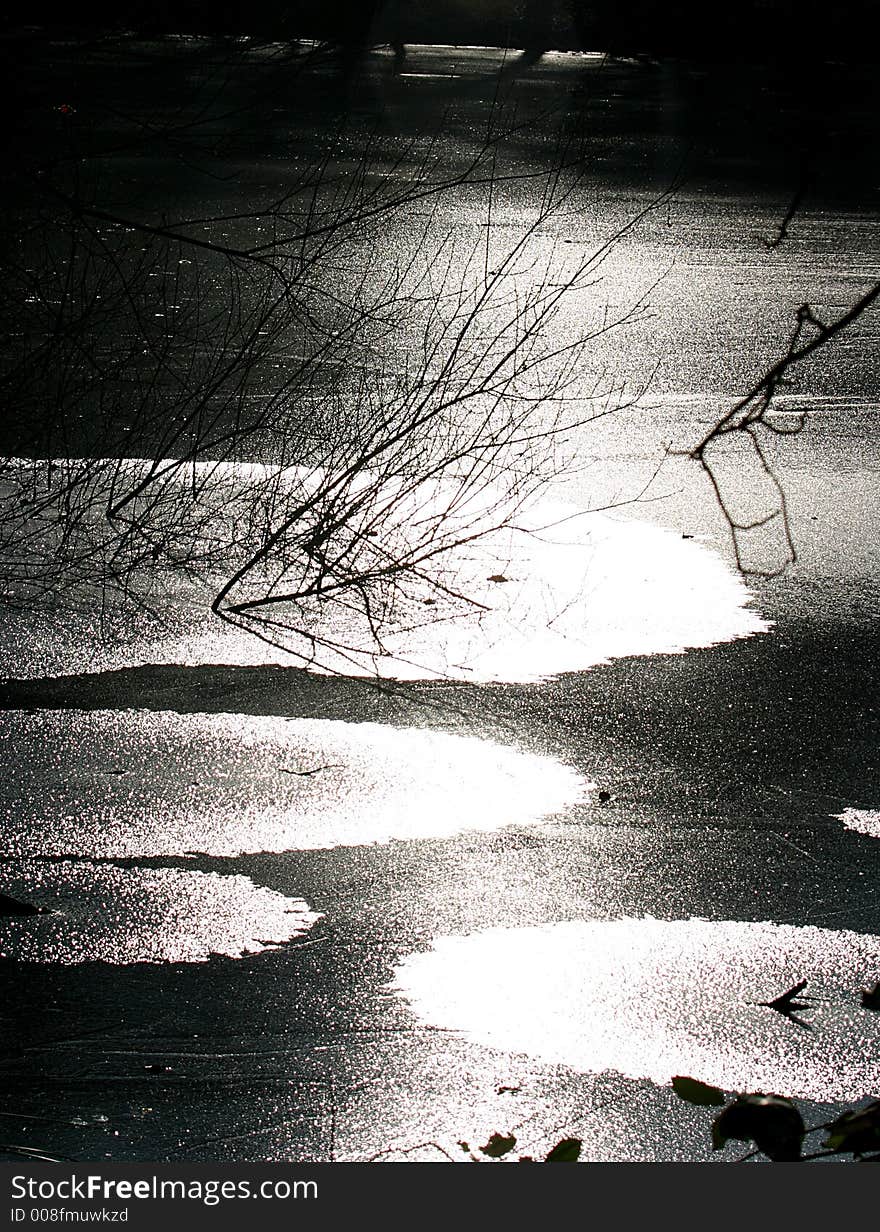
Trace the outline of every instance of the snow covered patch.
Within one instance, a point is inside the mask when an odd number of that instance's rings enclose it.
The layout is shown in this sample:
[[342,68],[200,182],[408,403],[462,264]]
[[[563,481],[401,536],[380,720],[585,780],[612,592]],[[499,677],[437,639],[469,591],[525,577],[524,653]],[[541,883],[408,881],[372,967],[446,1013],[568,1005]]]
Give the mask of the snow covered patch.
[[119,964],[169,962],[201,962],[216,954],[236,958],[287,942],[305,933],[321,918],[303,902],[257,886],[246,877],[163,868],[134,868],[78,861],[12,861],[2,866],[3,886],[12,896],[40,908],[46,914],[0,917],[0,956],[24,962],[72,964],[97,961]]
[[[437,936],[428,952],[411,954],[396,969],[395,984],[421,1020],[446,1030],[461,1031],[473,1042],[593,1073],[612,1071],[665,1084],[675,1075],[688,1075],[730,1091],[762,1091],[822,1100],[847,1100],[880,1093],[880,1016],[861,1007],[860,992],[880,975],[880,937],[809,927],[696,919],[665,921],[648,917],[600,921],[572,921],[525,928],[499,928],[464,936]],[[773,999],[805,978],[808,982],[799,999],[811,1004],[797,1014],[812,1030],[759,1003]]]

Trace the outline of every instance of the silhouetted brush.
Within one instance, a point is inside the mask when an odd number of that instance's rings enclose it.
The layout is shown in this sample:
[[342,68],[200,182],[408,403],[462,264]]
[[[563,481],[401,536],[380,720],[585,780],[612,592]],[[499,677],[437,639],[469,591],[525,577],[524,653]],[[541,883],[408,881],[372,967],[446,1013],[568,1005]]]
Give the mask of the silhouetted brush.
[[794,1015],[794,1011],[810,1008],[811,997],[799,1002],[796,998],[807,985],[807,980],[802,980],[792,987],[772,1000],[758,1003],[758,1005],[770,1008],[790,1018],[802,1026],[808,1026]]

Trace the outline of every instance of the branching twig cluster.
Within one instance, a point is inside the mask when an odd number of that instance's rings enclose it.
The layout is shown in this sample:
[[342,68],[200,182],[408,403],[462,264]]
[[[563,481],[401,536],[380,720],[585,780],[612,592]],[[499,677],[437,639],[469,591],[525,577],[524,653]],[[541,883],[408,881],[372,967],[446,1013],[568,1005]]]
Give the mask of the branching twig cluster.
[[[497,113],[464,167],[442,172],[433,141],[389,155],[370,139],[354,164],[325,151],[294,167],[284,191],[253,208],[168,219],[163,209],[113,204],[120,167],[157,147],[196,167],[205,153],[190,100],[187,112],[125,125],[147,144],[109,146],[98,119],[77,137],[76,157],[65,147],[18,167],[19,208],[7,220],[3,246],[7,322],[15,342],[0,373],[0,392],[9,425],[0,471],[0,538],[6,603],[134,601],[153,608],[184,582],[204,597],[217,616],[312,661],[333,650],[354,662],[385,652],[385,632],[479,611],[447,562],[481,538],[511,524],[549,476],[560,473],[569,434],[615,401],[599,374],[589,377],[589,343],[642,311],[638,303],[609,323],[565,325],[560,308],[591,285],[617,236],[576,257],[552,243],[554,221],[576,205],[582,171],[578,151],[563,143],[528,218],[503,251],[481,223],[506,177],[500,154],[515,119]],[[216,81],[204,105],[216,141]]]

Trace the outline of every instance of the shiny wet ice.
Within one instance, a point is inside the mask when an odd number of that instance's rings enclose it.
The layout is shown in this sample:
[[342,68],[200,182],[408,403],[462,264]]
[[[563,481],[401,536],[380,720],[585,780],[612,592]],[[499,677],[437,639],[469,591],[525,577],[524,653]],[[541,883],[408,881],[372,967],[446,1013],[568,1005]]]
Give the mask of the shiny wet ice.
[[[601,921],[570,921],[529,928],[498,928],[463,936],[436,936],[429,951],[411,954],[396,970],[396,986],[421,1020],[447,1031],[457,1031],[480,1044],[593,1073],[612,1071],[665,1084],[675,1075],[687,1075],[731,1091],[759,1091],[824,1100],[847,1100],[880,1094],[880,1016],[861,1006],[860,991],[880,975],[880,937],[775,923],[633,918]],[[758,1003],[772,998],[802,979],[808,979],[804,995],[814,997],[801,1025]]]
[[98,961],[110,963],[201,962],[216,954],[237,958],[289,941],[307,932],[320,918],[305,902],[259,887],[242,875],[223,875],[170,868],[136,868],[80,861],[24,861],[6,861],[2,868],[3,883],[10,896],[39,908],[42,914],[0,916],[0,957],[26,962],[73,964]]
[[183,856],[197,852],[226,857],[249,852],[303,850],[441,837],[538,821],[586,797],[590,785],[574,770],[557,761],[475,737],[365,723],[220,714],[181,715],[173,712],[46,711],[33,714],[12,711],[0,716],[0,811],[6,853],[20,857],[121,857]]

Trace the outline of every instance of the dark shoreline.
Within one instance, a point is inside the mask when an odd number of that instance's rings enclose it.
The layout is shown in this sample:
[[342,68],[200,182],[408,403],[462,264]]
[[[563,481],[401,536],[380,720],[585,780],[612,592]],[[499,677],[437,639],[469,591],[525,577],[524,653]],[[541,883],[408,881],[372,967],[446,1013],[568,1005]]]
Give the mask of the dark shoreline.
[[670,0],[664,5],[637,0],[517,0],[464,6],[451,0],[282,0],[258,0],[245,6],[233,0],[211,5],[205,0],[160,0],[151,4],[135,0],[121,6],[105,0],[87,0],[74,15],[58,0],[45,0],[35,8],[16,5],[7,8],[5,22],[13,26],[38,26],[72,33],[86,31],[95,35],[131,30],[152,35],[184,33],[213,37],[243,37],[316,40],[357,47],[389,43],[438,43],[523,48],[534,54],[544,50],[586,50],[625,54],[702,56],[733,61],[809,58],[818,61],[836,57],[858,63],[877,57],[868,34],[872,12],[870,0],[841,0],[832,10],[814,0],[745,0],[731,8],[716,7],[709,16],[698,0]]

